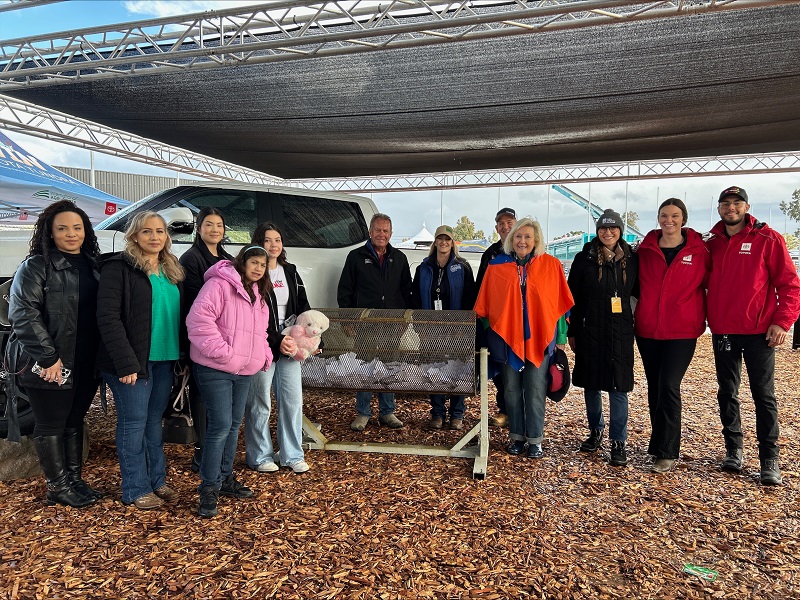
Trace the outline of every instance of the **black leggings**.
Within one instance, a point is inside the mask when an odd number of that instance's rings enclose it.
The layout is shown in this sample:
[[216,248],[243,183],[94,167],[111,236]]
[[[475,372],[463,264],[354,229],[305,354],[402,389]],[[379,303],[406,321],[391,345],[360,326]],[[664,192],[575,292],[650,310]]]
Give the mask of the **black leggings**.
[[75,378],[71,389],[48,389],[26,388],[27,396],[35,417],[35,425],[32,437],[59,435],[66,429],[80,429],[83,425],[83,420],[96,394],[100,381],[94,377],[94,368],[92,364],[77,364],[71,376]]

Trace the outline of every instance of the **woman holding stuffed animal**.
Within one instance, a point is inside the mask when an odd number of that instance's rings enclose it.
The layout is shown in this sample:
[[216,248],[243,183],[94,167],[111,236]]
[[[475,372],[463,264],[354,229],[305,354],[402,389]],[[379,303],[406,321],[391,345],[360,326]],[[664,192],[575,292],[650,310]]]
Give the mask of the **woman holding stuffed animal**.
[[[252,240],[253,245],[263,246],[267,252],[270,287],[268,298],[270,317],[267,333],[274,360],[270,370],[255,375],[250,389],[245,416],[246,461],[251,468],[264,474],[279,471],[278,463],[298,474],[305,473],[310,468],[305,460],[302,442],[303,401],[300,362],[292,358],[298,348],[293,338],[282,334],[287,318],[298,315],[310,309],[304,284],[295,266],[287,261],[280,230],[274,223],[262,223],[256,228]],[[277,440],[279,448],[279,462],[276,461],[269,425],[271,410],[270,391],[273,385],[278,408],[277,427]]]
[[233,261],[222,260],[207,270],[205,283],[193,305],[186,320],[196,381],[206,404],[207,427],[200,468],[201,483],[198,490],[200,497],[198,516],[206,518],[216,516],[219,494],[240,499],[252,496],[252,490],[235,479],[233,468],[239,430],[244,413],[252,376],[259,372],[268,370],[272,363],[272,354],[265,335],[269,319],[268,297],[267,256],[263,246],[249,246],[242,249]]
[[[429,254],[417,268],[413,282],[412,293],[412,304],[414,308],[429,310],[471,310],[476,296],[475,283],[471,267],[468,262],[459,256],[453,237],[453,227],[442,225],[435,231],[435,240],[431,245]],[[427,429],[442,430],[447,414],[445,404],[447,396],[443,394],[434,394],[430,396],[431,408],[431,418],[427,425]],[[465,395],[450,395],[449,399],[450,403],[450,417],[448,428],[455,430],[462,430],[465,407]],[[425,340],[429,343],[434,340]]]

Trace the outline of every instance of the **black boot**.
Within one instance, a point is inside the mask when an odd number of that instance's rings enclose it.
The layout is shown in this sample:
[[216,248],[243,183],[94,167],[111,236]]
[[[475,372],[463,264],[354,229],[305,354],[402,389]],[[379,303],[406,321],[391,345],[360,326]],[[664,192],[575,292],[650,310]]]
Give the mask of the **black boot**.
[[593,452],[601,447],[604,433],[604,429],[595,429],[590,431],[590,436],[581,444],[580,449],[581,452]]
[[39,436],[33,438],[34,446],[47,482],[46,502],[49,506],[57,503],[77,508],[86,506],[96,502],[96,498],[90,498],[78,492],[71,486],[65,469],[63,436],[58,435],[54,436]]
[[72,488],[78,493],[91,498],[99,499],[103,497],[103,493],[90,487],[82,478],[81,471],[83,459],[83,432],[82,428],[73,429],[69,428],[64,430],[63,441],[64,448],[65,468],[68,480]]

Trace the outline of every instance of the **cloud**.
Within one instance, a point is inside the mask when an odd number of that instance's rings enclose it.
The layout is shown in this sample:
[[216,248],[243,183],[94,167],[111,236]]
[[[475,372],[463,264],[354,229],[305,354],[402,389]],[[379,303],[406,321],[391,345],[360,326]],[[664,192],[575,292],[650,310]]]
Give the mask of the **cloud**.
[[217,10],[260,4],[264,2],[241,0],[222,1],[184,0],[130,0],[122,3],[125,9],[132,15],[157,18],[168,17],[212,10]]

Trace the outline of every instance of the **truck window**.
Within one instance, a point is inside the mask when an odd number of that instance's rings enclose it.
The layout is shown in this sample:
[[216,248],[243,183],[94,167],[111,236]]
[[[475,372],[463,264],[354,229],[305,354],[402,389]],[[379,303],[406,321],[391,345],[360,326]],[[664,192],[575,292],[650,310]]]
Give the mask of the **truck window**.
[[[200,210],[206,207],[214,207],[219,209],[224,216],[226,227],[226,235],[230,243],[242,244],[249,243],[252,232],[257,226],[256,192],[245,190],[203,189],[178,201],[173,206],[184,206],[190,208],[196,217]],[[192,243],[195,235],[194,231],[190,233],[174,233],[172,239],[174,243]]]
[[358,204],[341,200],[285,194],[276,194],[275,200],[280,202],[282,208],[284,245],[292,247],[319,248],[341,248],[362,243],[368,238],[367,226]]

